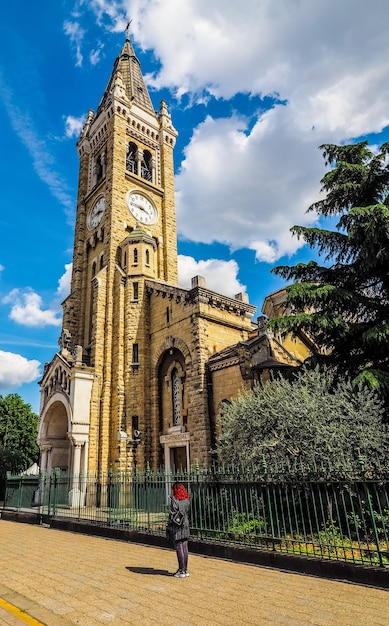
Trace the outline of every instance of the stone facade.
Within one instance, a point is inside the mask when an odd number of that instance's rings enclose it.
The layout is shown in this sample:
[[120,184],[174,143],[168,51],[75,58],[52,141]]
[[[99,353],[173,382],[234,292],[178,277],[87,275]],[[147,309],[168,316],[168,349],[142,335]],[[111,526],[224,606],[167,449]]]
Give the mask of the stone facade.
[[[97,111],[89,113],[77,145],[80,162],[71,292],[63,304],[63,324],[59,352],[46,367],[41,383],[41,405],[38,441],[42,451],[41,468],[57,468],[75,474],[130,470],[135,463],[174,470],[196,463],[207,464],[210,460],[218,413],[221,403],[254,383],[256,327],[251,323],[255,309],[243,294],[230,298],[207,289],[203,277],[194,277],[190,290],[177,286],[177,256],[173,153],[176,136],[165,102],[155,113],[132,46],[127,40],[118,58]],[[139,446],[133,446],[133,433],[141,430]],[[80,496],[73,487],[70,497],[74,503]],[[224,358],[224,350],[231,351],[230,358]]]

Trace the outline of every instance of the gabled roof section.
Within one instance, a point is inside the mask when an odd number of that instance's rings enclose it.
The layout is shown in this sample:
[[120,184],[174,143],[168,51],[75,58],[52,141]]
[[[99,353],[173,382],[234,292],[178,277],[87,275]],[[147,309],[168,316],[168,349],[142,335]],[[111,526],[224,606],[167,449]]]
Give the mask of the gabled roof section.
[[113,86],[117,74],[119,71],[124,84],[126,94],[130,100],[149,112],[154,114],[155,112],[142,74],[139,60],[136,56],[130,40],[127,38],[125,43],[119,55],[115,61],[112,73],[96,113],[96,117],[103,107]]
[[280,345],[279,342],[270,334],[262,332],[255,337],[228,347],[212,355],[208,360],[208,366],[211,371],[228,367],[236,364],[247,365],[251,370],[272,369],[280,369],[288,367],[301,365],[301,362]]

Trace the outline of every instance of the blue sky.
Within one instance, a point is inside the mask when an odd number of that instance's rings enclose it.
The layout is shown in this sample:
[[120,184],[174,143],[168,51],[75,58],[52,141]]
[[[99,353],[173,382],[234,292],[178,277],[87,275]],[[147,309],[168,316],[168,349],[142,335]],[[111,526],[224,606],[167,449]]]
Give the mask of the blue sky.
[[388,4],[383,0],[246,0],[240,3],[230,0],[64,0],[56,2],[41,0],[34,3],[9,3],[3,8],[0,29],[0,120],[2,155],[0,173],[1,194],[0,233],[0,395],[17,392],[39,412],[39,381],[45,361],[50,361],[57,350],[61,324],[61,302],[69,291],[78,171],[75,142],[88,109],[96,109],[122,45],[126,21],[131,18],[131,37],[156,110],[164,97],[179,134],[175,154],[180,285],[189,286],[192,275],[205,275],[208,287],[230,296],[246,290],[259,315],[265,296],[284,284],[269,272],[274,265],[307,261],[314,255],[289,234],[292,224],[314,224],[316,216],[305,209],[319,197],[320,181],[326,170],[318,146],[324,143],[340,143],[367,138],[373,145],[389,140],[389,39],[387,35]]

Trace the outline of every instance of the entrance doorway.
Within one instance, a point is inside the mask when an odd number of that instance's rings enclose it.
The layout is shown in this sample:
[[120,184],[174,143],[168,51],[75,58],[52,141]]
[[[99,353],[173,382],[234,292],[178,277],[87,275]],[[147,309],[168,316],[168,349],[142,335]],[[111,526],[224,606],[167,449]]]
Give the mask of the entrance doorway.
[[178,472],[183,472],[187,470],[187,454],[186,445],[181,447],[175,447],[171,448],[171,468],[173,473]]
[[190,454],[189,452],[190,436],[189,432],[172,432],[166,435],[161,435],[160,442],[164,450],[165,472],[175,474],[173,473],[188,472],[190,465]]

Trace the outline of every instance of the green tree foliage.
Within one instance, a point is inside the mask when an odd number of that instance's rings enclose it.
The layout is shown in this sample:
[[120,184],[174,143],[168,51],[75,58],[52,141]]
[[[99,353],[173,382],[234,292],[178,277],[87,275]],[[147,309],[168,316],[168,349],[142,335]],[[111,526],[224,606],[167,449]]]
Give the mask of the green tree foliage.
[[321,181],[325,197],[309,207],[308,211],[314,211],[320,216],[337,218],[335,230],[294,226],[290,231],[317,251],[325,264],[321,265],[314,261],[294,266],[278,266],[271,271],[294,283],[287,288],[287,306],[291,314],[268,323],[271,329],[286,333],[303,332],[312,338],[316,344],[327,351],[325,355],[317,355],[315,360],[336,367],[339,372],[359,382],[365,381],[385,392],[389,391],[389,149],[389,143],[383,144],[377,154],[370,150],[366,142],[343,146],[321,145],[326,164],[332,166]]
[[334,373],[329,370],[321,371],[317,368],[311,370],[304,368],[295,371],[290,381],[284,378],[255,387],[252,391],[240,396],[229,405],[224,406],[221,417],[221,433],[217,439],[217,451],[220,462],[248,467],[260,465],[265,459],[270,466],[281,465],[288,461],[302,460],[306,467],[312,467],[316,464],[354,464],[359,454],[370,462],[384,460],[389,441],[387,428],[382,422],[384,408],[376,390],[363,386],[356,386],[346,379],[335,380]]
[[38,460],[39,456],[39,449],[36,442],[37,434],[38,415],[32,412],[30,405],[25,403],[21,397],[17,394],[10,394],[4,397],[0,395],[0,475],[5,475],[6,471],[19,472],[25,470]]

